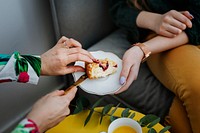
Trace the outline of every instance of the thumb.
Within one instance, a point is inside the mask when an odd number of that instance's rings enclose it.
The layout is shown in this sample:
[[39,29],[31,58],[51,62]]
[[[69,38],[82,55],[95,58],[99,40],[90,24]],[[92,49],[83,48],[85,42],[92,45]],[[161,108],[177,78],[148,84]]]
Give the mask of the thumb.
[[64,73],[67,74],[77,72],[84,72],[85,70],[83,67],[79,66],[67,66]]
[[51,96],[60,96],[64,95],[65,91],[64,93],[64,90],[56,90],[50,93]]
[[59,44],[63,43],[68,40],[69,40],[67,37],[63,36],[58,40],[57,44]]
[[77,91],[77,87],[74,87],[70,89],[66,91],[65,90],[65,95],[62,96],[64,97],[71,101],[75,96]]

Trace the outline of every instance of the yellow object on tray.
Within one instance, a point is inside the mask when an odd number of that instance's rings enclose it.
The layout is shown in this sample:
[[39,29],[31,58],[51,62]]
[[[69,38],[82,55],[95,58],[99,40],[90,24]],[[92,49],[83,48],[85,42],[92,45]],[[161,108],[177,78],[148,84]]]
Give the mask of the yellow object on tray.
[[[104,116],[103,119],[102,123],[100,125],[100,114],[95,112],[92,116],[90,120],[84,128],[84,123],[89,113],[88,109],[84,111],[75,115],[71,115],[67,117],[59,124],[53,128],[47,131],[46,133],[98,133],[102,131],[106,131],[107,132],[108,127],[110,123],[110,117],[108,116]],[[134,111],[131,110],[131,112],[135,112],[135,115],[134,120],[140,120],[144,115],[141,113]],[[114,116],[120,116],[124,108],[118,108],[114,114]],[[154,128],[158,133],[161,129],[165,128],[160,124],[158,124],[154,126]],[[142,128],[143,132],[143,133],[147,133],[148,131],[148,130],[146,127]],[[101,112],[101,110],[104,108],[100,107],[97,107],[99,108],[95,108],[95,110]],[[169,133],[171,132],[167,132],[165,133]]]

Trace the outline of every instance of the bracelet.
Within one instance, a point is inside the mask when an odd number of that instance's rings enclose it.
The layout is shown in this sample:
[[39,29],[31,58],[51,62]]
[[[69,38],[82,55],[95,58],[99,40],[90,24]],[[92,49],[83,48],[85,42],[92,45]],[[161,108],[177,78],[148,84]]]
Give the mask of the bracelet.
[[146,62],[146,59],[150,56],[151,52],[147,46],[145,44],[141,43],[135,43],[137,44],[133,44],[133,46],[137,46],[141,49],[144,54],[144,57],[142,59],[142,64],[145,60]]

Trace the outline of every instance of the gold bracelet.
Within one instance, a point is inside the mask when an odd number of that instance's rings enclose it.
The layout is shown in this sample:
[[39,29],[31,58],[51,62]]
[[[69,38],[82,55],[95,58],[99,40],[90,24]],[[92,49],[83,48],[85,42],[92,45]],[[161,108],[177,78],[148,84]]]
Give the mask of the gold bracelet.
[[147,46],[145,44],[141,43],[135,43],[137,44],[133,44],[133,46],[138,46],[142,51],[144,54],[144,58],[143,56],[142,62],[146,61],[146,59],[150,56],[151,52]]

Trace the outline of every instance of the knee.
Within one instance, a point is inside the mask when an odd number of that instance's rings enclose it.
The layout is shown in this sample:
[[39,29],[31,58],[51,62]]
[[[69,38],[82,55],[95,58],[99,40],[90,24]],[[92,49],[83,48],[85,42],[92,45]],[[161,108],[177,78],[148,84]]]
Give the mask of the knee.
[[180,97],[184,95],[188,95],[192,96],[192,94],[194,94],[199,97],[200,93],[199,87],[200,85],[200,75],[199,77],[200,69],[200,60],[199,62],[200,56],[200,50],[197,46],[189,45],[184,45],[171,50],[151,56],[147,62],[147,63],[149,67],[156,77],[168,88]]

